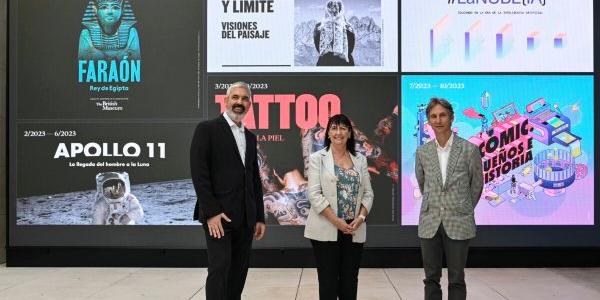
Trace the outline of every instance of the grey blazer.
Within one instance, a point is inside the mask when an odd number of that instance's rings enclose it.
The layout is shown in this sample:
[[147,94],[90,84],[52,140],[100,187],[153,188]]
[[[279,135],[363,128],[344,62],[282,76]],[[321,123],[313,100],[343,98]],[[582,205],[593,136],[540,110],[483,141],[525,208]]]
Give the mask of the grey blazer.
[[450,151],[447,168],[446,183],[442,186],[442,179],[435,141],[431,141],[419,147],[416,152],[415,167],[416,176],[422,196],[422,200],[419,219],[418,234],[419,238],[432,238],[442,223],[446,233],[451,239],[462,240],[470,239],[476,236],[476,226],[474,216],[474,209],[480,199],[483,187],[483,177],[481,157],[479,150],[475,145],[455,135]]
[[[334,169],[334,162],[331,150],[323,149],[311,154],[308,175],[309,186],[308,189],[308,196],[311,206],[305,227],[304,236],[307,238],[320,241],[337,241],[337,228],[323,216],[320,214],[325,208],[329,206],[337,213],[337,179]],[[361,204],[370,212],[373,201],[373,192],[371,186],[367,158],[358,152],[356,156],[350,155],[354,166],[354,169],[360,173],[360,183],[357,197],[356,198],[356,215],[360,213]],[[366,239],[366,221],[355,231],[352,240],[356,243],[364,243]]]

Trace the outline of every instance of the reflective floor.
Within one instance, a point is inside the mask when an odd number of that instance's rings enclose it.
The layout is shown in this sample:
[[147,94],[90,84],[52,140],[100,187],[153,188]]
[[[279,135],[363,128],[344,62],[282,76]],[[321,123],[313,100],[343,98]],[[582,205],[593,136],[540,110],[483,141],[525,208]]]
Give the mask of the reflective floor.
[[[205,299],[204,288],[206,269],[200,268],[10,268],[0,264],[0,299]],[[600,299],[600,268],[588,269],[559,269],[542,268],[538,269],[467,269],[468,299],[558,299],[595,300]],[[318,290],[316,269],[250,269],[243,297],[245,299],[318,299]],[[364,268],[360,270],[358,299],[423,299],[422,278],[422,269],[368,269]]]

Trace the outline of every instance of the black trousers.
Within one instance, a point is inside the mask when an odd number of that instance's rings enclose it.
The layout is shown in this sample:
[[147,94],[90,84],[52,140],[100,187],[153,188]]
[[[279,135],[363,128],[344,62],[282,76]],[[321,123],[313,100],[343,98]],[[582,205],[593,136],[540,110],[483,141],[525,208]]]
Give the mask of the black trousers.
[[454,240],[448,237],[442,225],[440,226],[434,237],[430,239],[421,238],[421,248],[425,275],[424,284],[425,300],[442,300],[442,292],[440,283],[440,279],[442,275],[442,264],[443,256],[445,253],[448,270],[448,300],[465,300],[467,294],[464,269],[466,264],[469,245],[469,240]]
[[318,274],[319,290],[319,296],[320,300],[334,300],[339,298],[340,300],[353,299],[357,299],[357,292],[358,276],[363,247],[363,243],[352,243],[352,235],[346,235],[338,230],[338,240],[335,242],[326,242],[311,240],[315,256]]
[[241,295],[245,282],[248,268],[253,235],[253,228],[245,227],[234,228],[224,225],[225,235],[218,239],[209,236],[207,225],[203,224],[207,243],[208,261],[208,274],[205,288],[207,300],[228,300],[241,299]]

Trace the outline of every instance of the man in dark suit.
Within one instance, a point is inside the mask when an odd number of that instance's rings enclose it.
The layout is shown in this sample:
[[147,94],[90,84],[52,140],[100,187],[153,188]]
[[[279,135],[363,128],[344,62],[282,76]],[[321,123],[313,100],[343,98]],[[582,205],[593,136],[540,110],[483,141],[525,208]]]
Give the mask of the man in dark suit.
[[483,187],[483,175],[481,157],[478,147],[454,134],[451,129],[454,118],[453,108],[447,100],[433,97],[426,108],[428,121],[435,134],[435,138],[417,149],[415,171],[422,198],[418,230],[420,239],[425,277],[425,300],[442,300],[440,281],[442,270],[442,257],[445,253],[448,269],[448,299],[453,300],[466,299],[466,287],[464,270],[466,263],[470,238],[475,238],[476,228],[474,216],[474,209],[480,198]]
[[256,136],[245,128],[241,122],[251,105],[251,92],[247,83],[237,82],[228,87],[225,101],[226,111],[215,119],[199,123],[195,131],[190,152],[190,159],[192,178],[197,196],[194,219],[203,223],[207,244],[209,266],[206,284],[206,296],[207,300],[220,299],[240,299],[246,278],[253,234],[257,241],[264,236],[265,228],[262,187],[259,175],[256,150]]

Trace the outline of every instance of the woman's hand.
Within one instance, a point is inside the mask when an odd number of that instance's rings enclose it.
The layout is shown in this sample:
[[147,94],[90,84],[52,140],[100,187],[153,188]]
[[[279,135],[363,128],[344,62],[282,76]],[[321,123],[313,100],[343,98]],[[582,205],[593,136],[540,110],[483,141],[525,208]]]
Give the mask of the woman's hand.
[[333,223],[337,228],[338,230],[342,231],[343,234],[352,234],[354,230],[350,224],[346,223],[346,221],[340,218],[336,218],[336,219]]
[[358,217],[357,217],[349,224],[352,228],[353,231],[355,231],[361,226],[364,221],[362,218]]
[[349,225],[353,228],[353,231],[356,231],[366,220],[366,216],[368,213],[368,212],[365,206],[361,204],[361,207],[359,213]]
[[337,216],[336,214],[330,206],[327,206],[320,214],[322,215],[339,230],[343,232],[345,234],[352,234],[353,232],[352,226],[349,225],[351,224],[346,223],[346,221],[338,217]]

